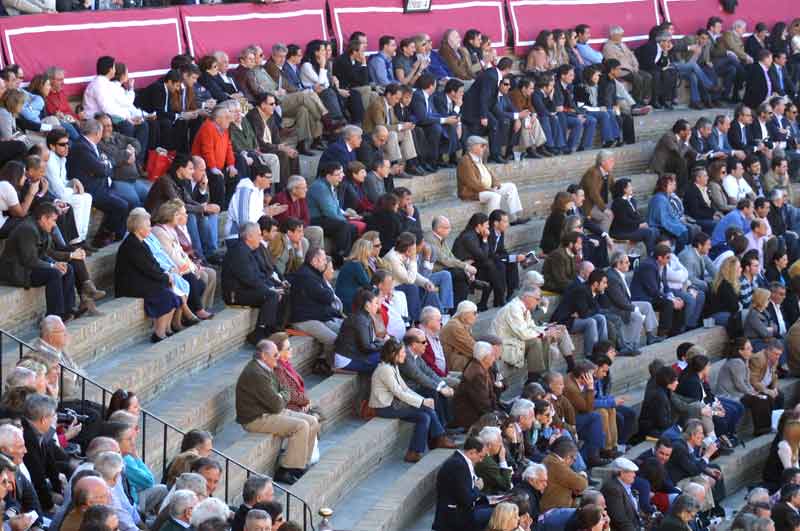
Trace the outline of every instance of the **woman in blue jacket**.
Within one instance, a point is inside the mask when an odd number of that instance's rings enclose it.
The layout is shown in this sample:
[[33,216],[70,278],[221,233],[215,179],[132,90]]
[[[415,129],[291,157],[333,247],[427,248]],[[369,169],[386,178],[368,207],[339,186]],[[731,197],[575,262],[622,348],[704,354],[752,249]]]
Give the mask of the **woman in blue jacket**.
[[689,234],[689,229],[682,219],[682,214],[675,208],[675,204],[670,199],[676,188],[676,178],[674,174],[663,174],[657,181],[655,192],[648,205],[648,217],[647,222],[649,227],[658,229],[676,239],[676,252],[680,252],[688,242]]
[[373,241],[363,238],[356,241],[353,246],[350,254],[346,259],[339,272],[336,282],[335,293],[341,300],[343,304],[343,311],[347,314],[351,313],[354,298],[359,289],[371,289],[371,276],[369,266],[369,260],[373,246]]

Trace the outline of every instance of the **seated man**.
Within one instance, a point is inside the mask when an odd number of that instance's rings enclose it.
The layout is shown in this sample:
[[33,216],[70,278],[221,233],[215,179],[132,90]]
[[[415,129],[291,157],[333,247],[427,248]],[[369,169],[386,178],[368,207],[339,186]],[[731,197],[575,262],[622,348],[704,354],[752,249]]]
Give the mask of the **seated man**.
[[19,514],[26,518],[24,514],[34,510],[39,516],[32,523],[34,527],[43,528],[43,524],[41,520],[42,510],[37,493],[31,481],[22,470],[24,456],[26,452],[23,430],[11,424],[2,424],[0,428],[0,452],[5,459],[0,459],[0,468],[4,465],[12,463],[16,469],[0,471],[1,476],[4,472],[9,479],[13,478],[13,491],[9,490],[7,497],[3,497],[7,507],[16,507]]
[[552,356],[563,356],[568,366],[572,365],[574,347],[566,327],[560,325],[550,326],[539,326],[534,320],[532,314],[541,301],[541,289],[534,287],[523,289],[518,296],[510,301],[499,310],[492,321],[489,332],[503,338],[503,349],[502,358],[505,363],[516,368],[527,368],[528,374],[537,374],[550,369]]
[[542,272],[544,279],[543,289],[552,293],[563,294],[576,277],[577,267],[578,262],[582,261],[582,255],[583,235],[579,232],[573,231],[562,236],[560,247],[548,255],[543,264]]
[[[425,170],[434,171],[440,168],[452,167],[454,155],[459,146],[457,136],[449,129],[450,134],[445,137],[445,126],[455,126],[459,120],[458,116],[449,115],[444,117],[438,113],[434,104],[433,95],[436,89],[436,79],[428,74],[423,74],[417,82],[410,106],[411,119],[415,126],[423,133],[427,143],[424,157],[420,155],[420,163]],[[448,155],[448,161],[443,160],[444,155]]]
[[672,109],[675,102],[678,73],[670,58],[670,52],[673,47],[672,37],[667,31],[660,32],[643,45],[637,48],[635,52],[641,69],[649,73],[653,78],[651,104],[656,109]]
[[378,131],[381,126],[386,128],[386,141],[382,147],[384,156],[394,164],[405,162],[405,170],[410,176],[420,175],[417,165],[417,154],[412,133],[416,125],[411,122],[399,122],[393,108],[399,103],[401,95],[400,85],[392,83],[386,86],[383,96],[375,98],[366,110],[363,126],[366,133],[372,135]]
[[571,288],[567,289],[551,317],[551,322],[565,325],[571,333],[584,333],[584,356],[589,357],[595,344],[599,341],[608,341],[608,327],[606,316],[602,314],[597,300],[604,292],[608,284],[607,275],[603,270],[595,269],[584,282],[576,280]]
[[206,164],[209,179],[210,199],[212,203],[220,205],[226,211],[239,179],[229,131],[233,118],[233,114],[228,106],[223,104],[218,104],[213,110],[209,119],[203,123],[194,138],[191,149],[192,154],[202,157]]
[[689,160],[696,158],[696,154],[688,142],[692,133],[690,124],[685,119],[679,119],[673,126],[670,132],[665,133],[659,140],[657,144],[651,160],[651,166],[659,175],[670,174],[676,175],[677,190],[680,195],[686,190],[689,182]]
[[223,300],[230,305],[244,305],[260,308],[255,330],[248,334],[248,341],[254,345],[277,330],[280,320],[279,307],[284,294],[284,284],[273,276],[265,260],[264,253],[259,250],[262,245],[261,231],[257,223],[247,221],[238,226],[238,239],[230,239],[227,243],[228,249],[222,265],[221,281]]
[[184,529],[194,529],[190,524],[194,507],[198,505],[200,498],[196,493],[191,490],[185,489],[175,490],[172,496],[172,501],[165,510],[168,514],[168,518],[162,525],[160,529],[164,531],[180,531]]
[[461,301],[466,300],[469,294],[470,286],[479,285],[485,286],[485,282],[474,280],[478,269],[470,263],[457,258],[445,241],[451,232],[451,223],[445,216],[434,216],[432,223],[432,229],[430,234],[425,240],[431,251],[430,261],[434,264],[434,272],[445,270],[449,272],[452,278],[454,297],[454,306],[458,305]]
[[46,139],[47,147],[50,151],[47,161],[46,175],[48,186],[48,191],[54,198],[69,204],[74,216],[79,240],[83,242],[87,241],[89,225],[91,214],[92,196],[84,190],[82,183],[78,179],[69,177],[67,173],[67,157],[70,147],[70,140],[64,129],[56,128],[48,133]]
[[[605,448],[592,446],[587,452],[587,464],[591,467],[608,465],[610,456],[617,456],[616,449],[609,449],[607,444],[611,428],[609,424],[610,419],[608,415],[597,411],[594,403],[596,394],[595,377],[597,366],[590,361],[582,361],[575,364],[567,377],[564,386],[564,393],[576,412],[576,425],[580,433],[582,424],[586,428],[592,427],[599,417],[604,439],[601,444]],[[597,433],[596,426],[591,433]]]
[[256,223],[264,215],[285,211],[285,207],[278,205],[265,206],[265,191],[269,189],[272,183],[272,175],[269,167],[257,161],[253,165],[250,177],[239,181],[232,196],[230,206],[228,210],[225,229],[225,237],[227,242],[238,237],[239,228],[246,222]]
[[281,385],[274,371],[278,361],[278,350],[275,344],[268,340],[260,340],[252,360],[247,364],[237,380],[236,389],[236,420],[246,431],[270,434],[279,437],[287,437],[287,450],[281,459],[281,463],[274,477],[276,481],[292,485],[303,475],[311,457],[319,430],[319,424],[316,417],[285,408],[291,395],[289,389]]
[[488,523],[492,513],[492,508],[480,502],[482,481],[472,472],[477,464],[482,461],[485,453],[485,444],[477,437],[468,437],[464,444],[464,449],[455,451],[443,464],[436,475],[436,505],[434,522],[431,528],[435,531],[461,531],[475,529],[484,529]]
[[513,220],[511,225],[525,224],[531,219],[522,217],[523,208],[521,203],[516,185],[512,183],[500,183],[483,162],[483,154],[488,143],[484,138],[477,136],[470,136],[466,142],[468,153],[459,162],[456,174],[457,178],[458,196],[461,200],[472,201],[479,201],[486,204],[488,212],[492,212],[505,206],[504,210],[508,212]]
[[724,495],[724,487],[722,483],[722,473],[718,467],[709,465],[711,457],[717,452],[718,446],[714,443],[704,446],[704,432],[702,424],[699,420],[693,419],[687,422],[681,438],[673,440],[673,451],[666,466],[669,479],[680,489],[684,490],[689,483],[698,483],[706,488],[706,502],[710,508],[714,506],[714,495],[720,494]]
[[481,491],[487,495],[506,494],[512,489],[512,475],[514,471],[507,461],[506,456],[506,449],[500,428],[495,426],[485,426],[478,434],[478,438],[484,444],[485,454],[484,458],[475,465],[475,474],[483,484]]
[[583,190],[585,197],[582,210],[586,217],[599,224],[603,232],[608,232],[614,218],[611,208],[611,193],[614,189],[615,177],[611,174],[616,162],[614,152],[602,149],[597,155],[595,164],[585,172],[580,181],[580,186]]
[[54,439],[42,438],[49,433],[56,413],[56,401],[48,396],[37,394],[31,394],[26,398],[23,408],[23,429],[26,451],[23,461],[29,473],[30,479],[35,489],[43,510],[47,513],[52,512],[56,505],[61,504],[63,500],[62,492],[64,488],[58,474],[61,473],[60,464],[65,464],[67,456]]
[[[489,284],[492,289],[494,306],[499,307],[505,304],[505,292],[506,284],[503,272],[499,270],[496,263],[491,257],[489,249],[489,217],[482,213],[476,213],[471,216],[465,228],[453,243],[452,252],[455,258],[471,265],[476,268],[476,278]],[[477,309],[486,310],[490,293],[490,289],[483,289],[481,298]]]
[[466,299],[459,304],[453,316],[442,329],[440,336],[443,350],[449,370],[461,373],[472,358],[474,349],[475,339],[472,333],[472,326],[476,323],[478,310],[476,304]]
[[649,302],[655,310],[659,312],[659,324],[657,336],[669,336],[676,335],[685,328],[686,314],[684,310],[685,304],[683,299],[674,294],[673,290],[666,284],[666,271],[672,252],[668,245],[657,245],[652,257],[649,257],[642,261],[636,270],[631,285],[631,300]]
[[592,359],[595,365],[594,381],[595,393],[594,406],[604,419],[604,423],[606,435],[606,456],[617,457],[622,453],[617,451],[618,445],[626,445],[629,439],[637,430],[636,414],[634,410],[624,404],[626,400],[626,396],[615,396],[609,393],[610,384],[609,371],[616,353],[613,347],[607,343],[598,343],[594,349]]
[[124,465],[122,457],[119,453],[113,452],[104,452],[96,456],[93,463],[95,471],[99,473],[108,487],[111,494],[111,505],[118,519],[120,531],[136,531],[140,528],[136,524],[143,524],[139,515],[138,511],[133,508],[124,491],[118,484],[122,481],[125,481],[122,475]]
[[343,167],[338,161],[323,165],[320,160],[320,175],[308,190],[307,201],[311,224],[321,227],[334,241],[334,250],[333,257],[335,266],[341,266],[344,260],[357,236],[357,230],[355,226],[348,222],[348,218],[339,201],[336,190],[344,178]]
[[140,169],[137,163],[140,155],[146,150],[148,146],[142,146],[137,139],[122,134],[113,130],[112,118],[107,113],[99,112],[93,117],[100,122],[103,128],[102,138],[97,147],[101,154],[111,161],[113,166],[112,189],[115,193],[127,200],[129,204],[139,207],[143,206],[150,184],[147,180],[140,179]]
[[594,116],[585,114],[579,109],[575,99],[575,89],[573,83],[575,79],[575,68],[569,64],[563,64],[557,69],[554,89],[553,100],[562,131],[565,136],[569,133],[567,140],[567,152],[588,150],[592,148],[597,124],[597,120]]
[[292,175],[286,184],[285,189],[277,194],[273,199],[273,204],[284,205],[288,208],[284,212],[272,214],[275,219],[282,223],[288,218],[296,218],[302,222],[304,235],[308,240],[309,246],[316,247],[324,247],[323,229],[318,226],[312,226],[306,197],[308,190],[308,185],[305,178],[300,175]]
[[193,201],[202,205],[202,212],[195,215],[189,215],[187,227],[193,248],[198,255],[219,264],[222,258],[217,254],[218,248],[218,234],[220,206],[209,201],[209,188],[205,162],[200,156],[192,156],[194,170],[189,183],[190,195]]
[[[275,112],[278,103],[274,94],[267,93],[257,95],[254,107],[247,113],[246,118],[252,128],[255,138],[258,152],[265,154],[270,158],[277,157],[280,173],[280,180],[281,188],[285,186],[290,175],[300,174],[300,165],[299,152],[284,142],[281,137],[278,118]],[[234,113],[241,117],[241,107],[237,102]]]
[[270,242],[269,248],[270,254],[276,268],[283,276],[298,271],[304,263],[306,255],[310,247],[308,239],[305,238],[303,222],[297,218],[287,217],[279,225],[280,234]]
[[491,212],[489,218],[490,226],[490,230],[488,242],[490,253],[490,257],[495,263],[497,269],[500,275],[504,280],[506,298],[510,297],[513,292],[519,287],[519,271],[520,265],[526,261],[526,255],[522,253],[518,254],[510,253],[506,250],[505,243],[505,237],[510,226],[508,214],[500,208]]
[[[97,473],[92,471],[93,476],[83,477],[75,483],[73,491],[73,505],[66,514],[59,529],[65,531],[79,531],[85,514],[92,508],[97,508],[106,514],[105,524],[119,525],[116,516],[110,506],[112,502],[110,491],[106,483]],[[100,506],[105,506],[101,510]]]
[[721,212],[717,211],[714,207],[709,194],[708,182],[709,178],[707,170],[702,167],[696,167],[692,170],[690,179],[692,182],[688,185],[684,195],[684,203],[687,219],[699,226],[706,234],[712,234],[717,223],[722,216]]
[[642,525],[638,497],[634,495],[631,488],[636,478],[636,474],[639,469],[637,465],[628,459],[621,457],[613,461],[611,467],[612,473],[611,477],[603,481],[601,491],[608,502],[607,512],[613,529],[639,529]]
[[428,345],[425,333],[420,328],[410,328],[403,337],[406,353],[404,362],[399,365],[400,374],[409,387],[415,392],[425,398],[430,398],[434,399],[435,410],[443,426],[449,425],[451,405],[448,399],[452,397],[454,392],[444,379],[437,375],[425,362],[423,358]]
[[556,440],[551,447],[551,452],[544,459],[542,463],[547,469],[548,483],[540,502],[539,510],[543,513],[553,508],[575,507],[579,496],[588,486],[587,478],[585,473],[576,473],[570,468],[578,453],[578,449],[575,443],[565,437]]
[[327,357],[332,354],[335,341],[343,320],[342,304],[324,277],[324,273],[328,263],[328,259],[323,248],[312,248],[306,253],[304,262],[297,272],[291,274],[288,279],[292,286],[289,299],[290,311],[288,321],[291,327],[306,333],[323,345],[323,354]]
[[467,429],[484,414],[496,411],[499,406],[497,397],[498,393],[495,387],[494,379],[490,370],[494,364],[495,358],[492,345],[486,342],[478,341],[474,346],[472,359],[468,363],[464,370],[462,380],[456,388],[453,401],[454,415],[454,425]]

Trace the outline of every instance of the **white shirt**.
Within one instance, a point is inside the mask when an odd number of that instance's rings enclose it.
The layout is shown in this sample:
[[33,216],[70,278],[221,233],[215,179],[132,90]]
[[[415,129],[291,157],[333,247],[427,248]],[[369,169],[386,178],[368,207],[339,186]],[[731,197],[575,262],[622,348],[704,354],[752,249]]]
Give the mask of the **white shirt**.
[[299,75],[300,79],[304,86],[312,87],[318,84],[325,88],[330,88],[330,83],[329,79],[326,68],[321,68],[317,74],[310,62],[307,62],[302,64]]
[[255,187],[252,180],[248,178],[245,178],[240,180],[233,196],[230,201],[225,229],[226,239],[231,239],[238,238],[239,226],[246,222],[257,222],[264,212],[264,191]]
[[472,461],[468,458],[464,452],[460,450],[456,450],[463,458],[466,462],[468,466],[472,480],[472,485],[474,489],[475,486],[475,480],[477,479]]
[[131,107],[135,108],[132,104],[132,100],[128,101],[125,100],[124,91],[120,85],[113,82],[106,77],[98,75],[89,83],[84,92],[83,101],[84,110],[88,116],[93,116],[98,112],[103,112],[113,116],[117,116],[127,120],[131,118]]
[[4,225],[9,216],[5,216],[4,212],[10,208],[19,205],[19,200],[18,195],[12,184],[7,181],[0,181],[0,228]]
[[742,199],[743,199],[749,195],[755,195],[751,187],[743,177],[739,179],[729,174],[723,179],[723,189],[730,198],[737,202]]
[[56,197],[60,199],[65,199],[65,196],[71,195],[71,190],[68,186],[68,180],[66,166],[66,158],[59,157],[55,152],[51,151],[47,164],[46,176],[48,183],[50,192]]
[[779,333],[783,337],[786,333],[786,325],[780,306],[776,304],[772,301],[768,302],[774,308],[778,323],[778,327]]

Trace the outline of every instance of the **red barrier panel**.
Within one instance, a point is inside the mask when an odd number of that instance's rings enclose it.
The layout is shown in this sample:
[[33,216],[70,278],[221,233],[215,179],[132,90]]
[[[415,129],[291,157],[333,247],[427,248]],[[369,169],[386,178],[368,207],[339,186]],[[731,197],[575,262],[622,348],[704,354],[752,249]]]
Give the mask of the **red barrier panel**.
[[293,43],[305,47],[306,43],[314,39],[327,39],[328,33],[325,18],[325,0],[296,0],[291,2],[274,3],[269,5],[262,5],[250,3],[207,6],[181,6],[180,11],[189,52],[197,58],[219,50],[225,51],[230,57],[232,65],[236,65],[239,52],[245,47],[251,44],[257,44],[263,47],[268,57],[271,45],[278,42],[286,44]]
[[661,22],[658,0],[507,0],[515,38],[515,52],[523,53],[534,44],[537,35],[542,29],[573,28],[579,24],[587,24],[591,26],[591,44],[605,43],[608,36],[608,30],[611,25],[621,25],[625,30],[625,42],[647,40],[647,35],[651,27]]
[[751,33],[756,22],[765,22],[770,26],[779,21],[789,22],[794,17],[800,15],[800,10],[792,14],[787,11],[787,7],[795,2],[784,0],[766,0],[740,1],[735,13],[731,14],[725,13],[718,0],[661,0],[665,17],[676,25],[676,34],[690,34],[701,28],[705,28],[708,18],[712,16],[718,16],[723,19],[724,29],[729,29],[732,22],[738,19],[746,20],[748,24],[747,33]]
[[21,64],[28,79],[54,65],[64,68],[66,73],[65,89],[70,95],[79,93],[96,72],[96,59],[103,55],[111,55],[128,66],[131,77],[141,79],[140,86],[167,71],[171,57],[184,51],[184,42],[177,8],[159,8],[105,11],[84,11],[76,13],[29,15],[3,18],[0,23],[6,62]]
[[344,48],[351,33],[355,31],[364,31],[368,36],[370,52],[376,52],[380,35],[394,35],[399,39],[419,33],[426,33],[431,36],[434,48],[438,48],[444,31],[450,28],[458,29],[462,36],[467,29],[474,28],[490,36],[494,47],[506,46],[507,36],[503,0],[464,1],[446,0],[433,0],[430,12],[404,14],[401,0],[329,0],[334,34],[338,41],[340,50]]

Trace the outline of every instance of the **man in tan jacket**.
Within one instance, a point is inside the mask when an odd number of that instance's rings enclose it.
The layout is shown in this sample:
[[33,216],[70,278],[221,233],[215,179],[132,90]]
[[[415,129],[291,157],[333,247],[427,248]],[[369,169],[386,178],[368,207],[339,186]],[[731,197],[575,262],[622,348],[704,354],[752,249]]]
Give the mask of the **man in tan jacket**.
[[543,513],[552,508],[576,507],[576,499],[588,486],[588,481],[585,472],[579,473],[574,472],[571,467],[577,457],[578,449],[574,442],[563,437],[553,444],[551,451],[544,459],[542,463],[547,468],[548,478],[548,483],[540,502],[539,510]]
[[748,363],[750,371],[750,383],[757,392],[763,394],[770,396],[773,400],[773,409],[783,409],[783,397],[778,387],[778,378],[777,371],[783,351],[783,344],[776,338],[771,338],[766,342],[766,347],[762,350],[753,354]]
[[511,225],[523,224],[528,222],[530,218],[521,217],[523,210],[516,185],[512,183],[500,183],[494,175],[483,162],[483,154],[489,142],[480,136],[470,136],[467,140],[467,154],[461,157],[457,169],[457,183],[458,197],[463,200],[478,201],[487,205],[487,214],[501,208],[509,213],[509,217],[514,220]]
[[614,217],[610,209],[611,199],[611,192],[615,179],[611,173],[615,165],[615,157],[614,152],[607,150],[600,150],[597,155],[595,165],[588,169],[580,181],[580,187],[584,190],[585,198],[583,209],[586,215],[599,224],[604,232],[608,232]]
[[363,128],[366,133],[372,134],[378,126],[385,126],[388,131],[388,139],[384,146],[384,154],[389,161],[413,161],[417,156],[412,133],[415,126],[412,122],[400,122],[397,118],[393,108],[399,101],[401,96],[400,85],[393,83],[386,86],[383,96],[375,98],[366,110],[363,122]]
[[620,79],[630,82],[632,86],[631,94],[638,104],[646,105],[649,102],[652,91],[652,87],[653,79],[651,73],[639,69],[639,63],[634,53],[623,41],[624,31],[621,26],[614,25],[609,28],[609,39],[604,45],[602,53],[605,60],[614,59],[618,60],[623,73]]
[[449,371],[462,372],[472,358],[475,340],[471,330],[477,318],[477,306],[471,301],[465,300],[458,305],[454,315],[441,330],[440,337]]

